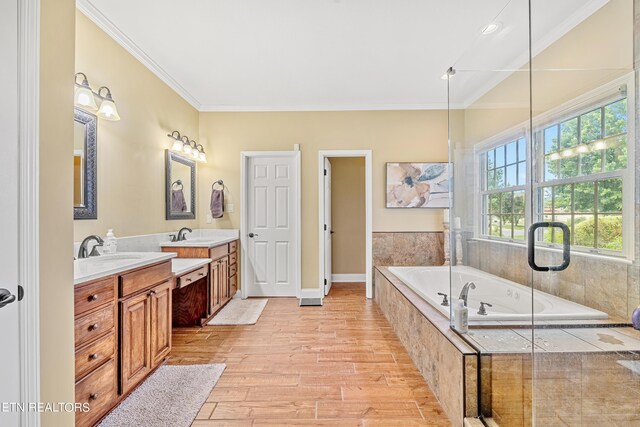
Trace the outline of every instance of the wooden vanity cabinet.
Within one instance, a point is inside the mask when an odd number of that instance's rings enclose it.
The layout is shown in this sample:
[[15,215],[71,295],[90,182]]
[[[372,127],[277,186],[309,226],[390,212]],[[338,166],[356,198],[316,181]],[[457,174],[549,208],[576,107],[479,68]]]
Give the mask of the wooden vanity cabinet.
[[172,308],[171,302],[173,285],[170,260],[161,264],[138,270],[120,277],[120,378],[120,394],[126,394],[160,364],[169,353],[171,348]]
[[208,315],[204,323],[208,320],[225,305],[228,303],[238,290],[237,283],[238,240],[231,241],[233,242],[221,244],[212,248],[200,247],[175,247],[175,246],[161,248],[166,252],[173,252],[177,253],[179,258],[211,258],[212,261],[209,267]]

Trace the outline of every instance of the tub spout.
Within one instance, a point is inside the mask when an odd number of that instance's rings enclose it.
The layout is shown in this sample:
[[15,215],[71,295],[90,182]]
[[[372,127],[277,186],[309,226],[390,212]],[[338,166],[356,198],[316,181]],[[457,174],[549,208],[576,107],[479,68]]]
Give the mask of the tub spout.
[[469,289],[476,289],[476,285],[472,282],[467,282],[463,287],[459,296],[459,299],[462,299],[464,302],[464,306],[466,307],[467,306]]

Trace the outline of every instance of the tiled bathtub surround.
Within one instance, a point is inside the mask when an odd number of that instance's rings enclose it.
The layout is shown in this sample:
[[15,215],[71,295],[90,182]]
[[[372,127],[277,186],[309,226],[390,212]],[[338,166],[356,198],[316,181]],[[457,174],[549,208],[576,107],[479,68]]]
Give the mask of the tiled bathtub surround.
[[[608,313],[612,320],[629,323],[631,314],[640,301],[637,266],[601,258],[574,255],[571,259],[571,264],[565,271],[553,273],[534,272],[533,277],[534,288]],[[467,241],[468,261],[471,266],[487,272],[530,287],[531,271],[527,259],[527,247],[479,240]],[[561,254],[548,251],[537,251],[537,263],[541,265],[561,264]]]
[[441,232],[373,232],[373,266],[425,266],[442,265],[444,262],[444,234]]
[[412,291],[384,267],[380,267],[375,270],[375,298],[382,311],[424,378],[431,388],[454,425],[462,425],[464,417],[477,415],[477,353],[455,333],[450,329],[448,320]]

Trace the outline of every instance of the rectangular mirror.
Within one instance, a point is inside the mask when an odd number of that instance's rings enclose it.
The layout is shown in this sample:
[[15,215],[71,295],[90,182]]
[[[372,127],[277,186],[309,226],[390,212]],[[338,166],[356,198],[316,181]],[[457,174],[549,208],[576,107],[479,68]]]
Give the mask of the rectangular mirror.
[[166,149],[166,164],[165,168],[166,180],[166,220],[185,219],[195,219],[195,203],[196,185],[195,181],[196,169],[195,161],[181,156]]
[[73,193],[74,213],[74,219],[97,219],[97,117],[80,109],[75,109],[74,114],[74,153],[73,164],[74,170],[74,189]]

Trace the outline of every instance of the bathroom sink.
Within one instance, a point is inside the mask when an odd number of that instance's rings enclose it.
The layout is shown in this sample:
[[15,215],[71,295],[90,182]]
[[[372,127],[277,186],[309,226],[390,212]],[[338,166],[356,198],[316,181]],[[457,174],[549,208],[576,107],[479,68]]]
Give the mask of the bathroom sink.
[[128,261],[138,260],[144,258],[140,255],[128,254],[112,254],[114,255],[108,254],[110,255],[104,255],[97,257],[92,257],[87,259],[91,261],[99,263],[104,262]]

